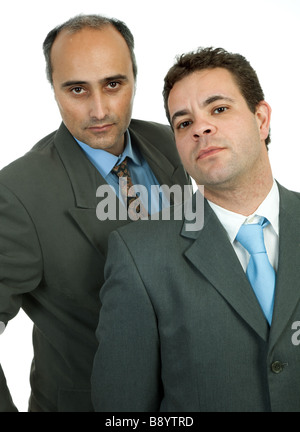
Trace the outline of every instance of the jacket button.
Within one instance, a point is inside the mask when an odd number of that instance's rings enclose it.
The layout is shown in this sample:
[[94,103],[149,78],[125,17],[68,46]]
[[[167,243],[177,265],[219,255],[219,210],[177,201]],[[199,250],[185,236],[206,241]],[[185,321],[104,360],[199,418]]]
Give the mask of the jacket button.
[[284,364],[283,363],[279,361],[276,361],[272,363],[271,368],[272,372],[276,374],[278,374],[282,372],[284,367]]

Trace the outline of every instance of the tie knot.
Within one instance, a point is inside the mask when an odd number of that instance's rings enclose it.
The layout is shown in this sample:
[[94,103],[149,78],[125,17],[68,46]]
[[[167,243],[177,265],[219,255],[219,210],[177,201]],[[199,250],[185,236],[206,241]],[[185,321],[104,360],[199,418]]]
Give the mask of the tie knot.
[[240,229],[235,239],[248,251],[250,255],[261,253],[265,253],[266,251],[264,240],[263,228],[270,222],[263,218],[260,223],[256,224],[243,224]]
[[128,162],[127,157],[126,157],[121,164],[114,166],[112,170],[118,177],[130,177],[129,170],[127,162]]

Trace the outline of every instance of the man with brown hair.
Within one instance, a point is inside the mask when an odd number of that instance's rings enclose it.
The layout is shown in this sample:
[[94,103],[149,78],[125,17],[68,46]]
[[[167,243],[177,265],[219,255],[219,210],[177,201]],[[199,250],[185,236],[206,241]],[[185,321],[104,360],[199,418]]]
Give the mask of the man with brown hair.
[[[220,49],[206,48],[180,56],[165,78],[164,96],[166,112],[174,132],[177,147],[185,168],[198,185],[204,185],[204,224],[202,229],[192,232],[187,230],[186,221],[149,221],[138,225],[134,231],[130,226],[121,228],[111,234],[106,269],[106,281],[100,294],[102,308],[97,334],[99,345],[94,364],[92,394],[95,408],[99,411],[241,412],[300,411],[300,353],[299,349],[300,305],[300,194],[286,190],[274,180],[268,155],[271,109],[265,99],[256,74],[245,57]],[[128,269],[125,279],[121,277],[124,266]],[[142,240],[148,245],[143,249]],[[196,202],[197,192],[192,200]]]

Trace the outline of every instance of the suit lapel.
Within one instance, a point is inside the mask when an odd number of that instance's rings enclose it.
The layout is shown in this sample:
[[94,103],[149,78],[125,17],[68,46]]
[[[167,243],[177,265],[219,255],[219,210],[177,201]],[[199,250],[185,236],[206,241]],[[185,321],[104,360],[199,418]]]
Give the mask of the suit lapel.
[[205,200],[204,217],[204,225],[202,230],[198,232],[187,232],[184,227],[181,234],[186,237],[194,238],[194,241],[190,248],[184,254],[198,270],[225,299],[244,320],[260,335],[262,339],[267,340],[269,332],[268,326],[254,293],[247,279],[233,248],[228,239],[227,233],[206,201]]
[[62,123],[56,134],[55,141],[55,145],[63,164],[64,165],[71,182],[75,198],[75,205],[80,208],[96,208],[97,203],[96,196],[97,187],[105,183],[103,178],[85,155],[63,123]]
[[[63,123],[57,132],[55,139],[55,145],[57,150],[64,165],[71,182],[75,199],[74,207],[69,209],[69,213],[89,240],[100,254],[105,255],[108,236],[111,231],[126,223],[117,219],[101,221],[97,218],[96,211],[98,200],[96,194],[98,187],[102,185],[107,185],[107,183],[94,166],[83,153]],[[116,198],[116,213],[118,216],[119,206],[119,200]],[[116,197],[113,192],[113,196]]]
[[277,276],[274,311],[270,337],[270,350],[279,337],[291,318],[293,312],[300,300],[300,267],[299,263],[300,255],[300,205],[299,194],[287,190],[279,185],[280,197],[280,216],[279,247],[279,262]]
[[[173,154],[168,157],[160,150],[160,143],[158,142],[156,147],[153,143],[155,140],[155,136],[151,137],[151,141],[144,135],[139,134],[134,128],[134,123],[130,129],[131,137],[133,144],[138,147],[155,175],[160,185],[168,185],[169,187],[175,184],[188,184],[187,177],[178,155],[178,163],[174,166],[170,160],[174,159],[174,154]],[[176,147],[174,142],[174,147],[170,148],[170,153],[177,153]]]
[[[73,208],[69,209],[69,213],[92,244],[96,249],[97,251],[101,253],[102,257],[106,257],[107,249],[108,238],[111,231],[115,230],[125,224],[131,222],[117,219],[113,220],[108,219],[101,222],[97,217],[95,209],[89,209]],[[117,209],[118,207],[118,199],[116,199]]]

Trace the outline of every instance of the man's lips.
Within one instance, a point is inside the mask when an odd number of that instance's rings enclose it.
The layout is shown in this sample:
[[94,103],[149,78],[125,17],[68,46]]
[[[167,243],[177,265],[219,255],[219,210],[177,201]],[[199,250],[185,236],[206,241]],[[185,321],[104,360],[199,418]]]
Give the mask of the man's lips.
[[107,130],[113,126],[113,124],[104,124],[106,125],[92,126],[88,127],[87,129],[92,131],[95,132],[103,132]]
[[211,147],[204,149],[200,151],[198,156],[197,159],[203,159],[214,155],[224,150],[224,148],[216,147]]

